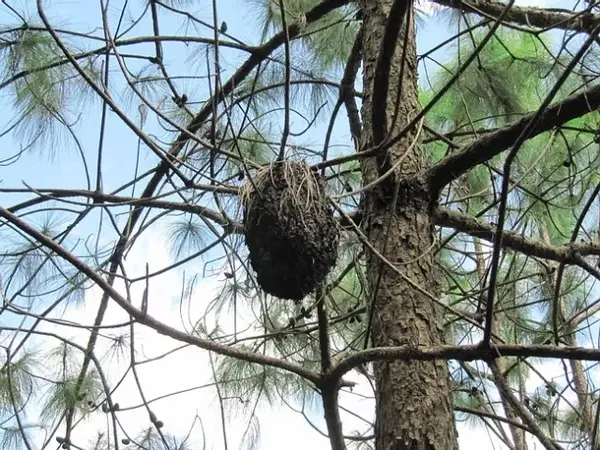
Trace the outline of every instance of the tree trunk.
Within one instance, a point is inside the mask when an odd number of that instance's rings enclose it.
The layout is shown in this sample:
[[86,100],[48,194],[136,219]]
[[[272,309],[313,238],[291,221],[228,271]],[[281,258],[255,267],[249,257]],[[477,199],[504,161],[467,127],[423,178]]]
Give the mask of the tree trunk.
[[[414,283],[438,298],[438,277],[434,255],[434,232],[428,188],[419,175],[424,166],[424,159],[418,145],[406,154],[416,135],[412,132],[389,150],[389,164],[393,165],[402,157],[393,179],[379,184],[365,196],[363,229],[375,249],[407,276],[406,279],[388,268],[377,256],[371,253],[367,265],[368,277],[374,310],[371,337],[373,346],[397,346],[406,344],[432,346],[442,344],[441,311],[427,295],[415,288]],[[452,450],[458,448],[449,383],[449,373],[446,361],[418,362],[375,363],[374,368],[377,389],[376,450]],[[386,102],[388,134],[393,134],[402,128],[418,111],[417,71],[414,23],[411,6],[410,13],[403,23],[389,72],[389,89]],[[379,52],[392,0],[363,0],[364,52],[363,76],[365,95],[362,108],[363,126],[363,144],[373,144],[373,124],[372,113],[374,80]],[[376,157],[362,161],[363,180],[366,185],[379,177]],[[397,121],[391,128],[397,110]]]

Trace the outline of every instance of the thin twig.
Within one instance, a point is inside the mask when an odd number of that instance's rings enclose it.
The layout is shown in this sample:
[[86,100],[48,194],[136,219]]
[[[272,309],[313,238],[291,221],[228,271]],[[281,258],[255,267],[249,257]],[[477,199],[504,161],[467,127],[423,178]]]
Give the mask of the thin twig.
[[278,0],[279,4],[284,37],[285,67],[284,105],[284,124],[282,134],[282,138],[278,157],[277,161],[282,161],[285,157],[285,150],[290,131],[290,90],[291,68],[290,45],[290,38],[287,25],[286,14],[286,10],[284,0]]

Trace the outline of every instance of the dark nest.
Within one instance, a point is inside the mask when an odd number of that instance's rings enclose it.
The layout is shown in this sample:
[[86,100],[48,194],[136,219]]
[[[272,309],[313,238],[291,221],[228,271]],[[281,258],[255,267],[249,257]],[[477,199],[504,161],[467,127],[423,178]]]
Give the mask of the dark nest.
[[242,201],[244,209],[245,240],[248,247],[252,268],[256,271],[258,283],[264,291],[276,297],[298,301],[312,292],[319,283],[323,281],[335,263],[337,256],[338,228],[325,192],[325,185],[321,176],[309,168],[305,162],[276,162],[262,169],[252,180],[247,182],[242,193]]

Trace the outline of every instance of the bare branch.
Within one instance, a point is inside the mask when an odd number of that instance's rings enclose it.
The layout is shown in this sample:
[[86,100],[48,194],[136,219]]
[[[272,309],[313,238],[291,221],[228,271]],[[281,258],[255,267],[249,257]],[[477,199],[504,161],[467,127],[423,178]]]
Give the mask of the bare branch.
[[559,359],[572,359],[594,361],[600,361],[600,349],[577,347],[563,347],[547,345],[526,345],[504,344],[493,345],[489,348],[477,344],[460,346],[448,345],[443,345],[428,347],[419,347],[412,345],[407,345],[395,347],[381,347],[360,351],[340,360],[340,362],[334,365],[327,378],[339,378],[354,368],[367,363],[377,361],[428,361],[440,359],[447,360],[469,361],[480,360],[493,360],[499,357],[544,358]]
[[[515,231],[503,231],[502,247],[517,251],[530,256],[578,265],[579,261],[575,256],[600,255],[600,242],[574,243],[568,245],[552,246],[525,237]],[[495,227],[481,220],[465,214],[445,208],[439,207],[434,211],[436,225],[446,227],[493,242],[496,232]]]
[[[576,13],[566,10],[555,10],[533,7],[528,7],[512,6],[502,21],[530,27],[540,28],[546,30],[554,28],[579,32],[588,33],[600,24],[600,15],[587,12]],[[468,13],[475,13],[493,19],[499,17],[507,4],[496,1],[480,0],[432,0],[433,2],[443,6],[459,9]]]
[[489,365],[501,395],[510,403],[514,410],[518,415],[528,426],[533,435],[537,437],[537,438],[547,450],[558,450],[562,448],[559,445],[548,437],[539,427],[532,416],[518,400],[512,392],[506,379],[499,369],[496,361],[491,361]]
[[153,329],[160,334],[168,336],[176,340],[190,344],[205,350],[255,363],[262,364],[286,370],[301,376],[317,384],[321,382],[321,376],[296,364],[258,353],[254,353],[221,344],[189,334],[169,326],[137,308],[124,297],[100,275],[77,257],[48,237],[0,206],[0,216],[71,264],[95,283],[137,322]]

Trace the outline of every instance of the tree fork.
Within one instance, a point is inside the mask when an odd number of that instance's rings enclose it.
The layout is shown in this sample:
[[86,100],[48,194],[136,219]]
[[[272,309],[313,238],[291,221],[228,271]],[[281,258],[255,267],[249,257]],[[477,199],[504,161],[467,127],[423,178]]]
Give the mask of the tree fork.
[[[388,150],[387,159],[392,167],[401,158],[391,182],[379,185],[366,195],[363,228],[376,250],[402,269],[407,276],[430,292],[437,293],[437,273],[433,250],[434,220],[429,184],[417,175],[423,171],[424,159],[419,146],[410,146],[417,137],[414,130]],[[456,450],[457,445],[447,363],[443,361],[374,362],[376,386],[376,450]],[[382,138],[376,133],[384,127],[391,136],[403,127],[418,113],[416,45],[412,4],[408,9],[401,26],[397,28],[399,35],[386,71],[388,87],[385,101],[374,94],[381,49],[387,32],[386,26],[394,0],[362,0],[364,34],[363,72],[365,91],[362,109],[363,127],[363,148]],[[369,255],[367,273],[371,291],[372,325],[370,335],[373,347],[413,345],[435,346],[443,343],[440,308],[385,265],[375,255]],[[364,183],[371,183],[379,177],[377,161],[372,157],[360,162]],[[373,108],[385,107],[387,114],[374,114]],[[374,117],[385,117],[386,124],[373,123]]]

